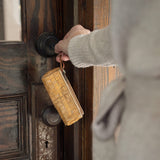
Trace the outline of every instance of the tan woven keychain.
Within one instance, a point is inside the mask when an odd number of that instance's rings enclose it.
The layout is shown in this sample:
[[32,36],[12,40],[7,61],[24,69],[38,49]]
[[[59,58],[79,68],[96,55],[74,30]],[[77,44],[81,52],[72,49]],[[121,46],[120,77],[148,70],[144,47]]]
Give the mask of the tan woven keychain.
[[82,118],[84,113],[82,107],[81,107],[77,98],[72,88],[68,79],[65,74],[64,68],[64,64],[62,61],[60,64],[60,67],[54,69],[48,72],[42,77],[42,81],[53,103],[58,112],[62,119],[65,125],[69,126],[70,125],[71,125],[77,121],[81,118]]

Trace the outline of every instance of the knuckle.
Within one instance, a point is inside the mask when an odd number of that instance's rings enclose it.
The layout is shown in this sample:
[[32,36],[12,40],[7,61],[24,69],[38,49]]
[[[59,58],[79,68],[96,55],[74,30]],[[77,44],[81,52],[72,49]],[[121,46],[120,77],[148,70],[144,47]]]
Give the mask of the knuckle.
[[84,26],[82,26],[79,24],[73,27],[78,30],[79,28],[79,30],[84,28],[82,27]]
[[90,33],[90,30],[88,29],[86,29],[86,33]]

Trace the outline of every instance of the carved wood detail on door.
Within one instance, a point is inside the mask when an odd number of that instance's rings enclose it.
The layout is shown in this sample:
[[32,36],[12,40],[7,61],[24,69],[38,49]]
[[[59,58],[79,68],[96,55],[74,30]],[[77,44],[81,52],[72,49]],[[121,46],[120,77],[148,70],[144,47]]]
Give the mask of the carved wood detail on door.
[[26,95],[17,95],[15,96],[5,97],[1,97],[0,100],[0,159],[3,159],[7,154],[7,157],[16,157],[16,156],[25,158],[26,157],[26,153],[28,153],[28,148],[29,144],[28,139],[28,131],[27,120],[28,116],[27,111],[27,99]]
[[15,158],[15,157],[23,159],[27,159],[29,152],[29,134],[28,130],[29,126],[28,119],[29,117],[27,101],[27,70],[26,72],[27,66],[27,62],[26,47],[24,43],[10,42],[1,42],[0,45],[0,83],[1,81],[0,88],[0,159],[4,159]]

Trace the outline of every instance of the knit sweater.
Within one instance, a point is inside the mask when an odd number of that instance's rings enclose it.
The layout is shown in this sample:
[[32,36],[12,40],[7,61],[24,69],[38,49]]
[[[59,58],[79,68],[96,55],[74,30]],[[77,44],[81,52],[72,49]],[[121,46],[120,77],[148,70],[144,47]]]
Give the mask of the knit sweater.
[[[160,23],[159,19],[160,15],[160,0],[112,0],[112,21],[109,27],[99,30],[94,31],[87,35],[82,35],[72,38],[69,44],[68,52],[71,62],[78,67],[85,67],[97,65],[106,66],[118,64],[125,77],[125,81],[122,79],[117,80],[104,90],[101,99],[100,109],[96,119],[93,125],[93,158],[96,160],[159,160],[160,158],[160,108],[160,32]],[[115,144],[113,136],[116,127],[119,123],[121,119],[121,129],[117,144]]]

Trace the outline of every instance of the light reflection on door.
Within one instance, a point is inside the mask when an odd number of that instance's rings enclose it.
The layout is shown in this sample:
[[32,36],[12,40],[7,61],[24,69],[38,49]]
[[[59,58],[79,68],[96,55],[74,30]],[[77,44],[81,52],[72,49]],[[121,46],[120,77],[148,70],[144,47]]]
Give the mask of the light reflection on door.
[[20,41],[22,40],[21,21],[21,9],[20,0],[0,0],[0,33],[0,41]]

